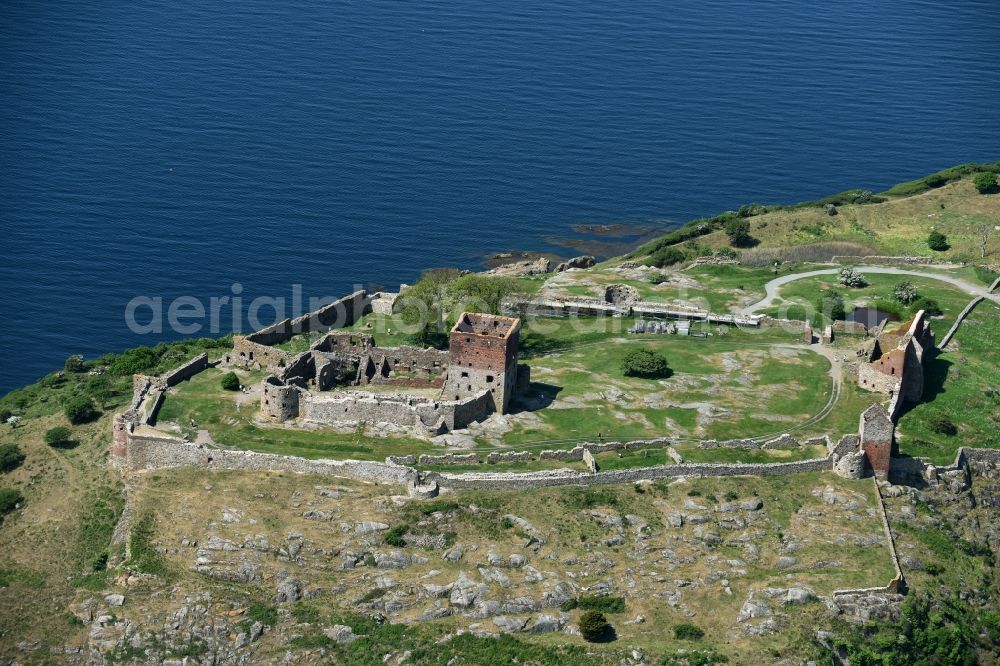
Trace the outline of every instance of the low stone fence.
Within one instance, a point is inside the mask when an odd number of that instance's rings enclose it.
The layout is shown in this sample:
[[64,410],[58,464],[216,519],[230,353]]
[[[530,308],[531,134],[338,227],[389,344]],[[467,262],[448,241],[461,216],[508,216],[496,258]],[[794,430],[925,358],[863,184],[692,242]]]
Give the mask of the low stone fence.
[[965,263],[955,263],[931,257],[915,256],[893,256],[871,255],[862,256],[854,255],[835,255],[831,258],[833,263],[858,263],[891,264],[954,267],[963,267]]
[[421,454],[418,459],[418,463],[422,465],[438,465],[461,464],[480,464],[480,457],[475,453],[465,454],[446,453],[448,454],[436,455]]
[[775,476],[831,469],[831,457],[810,460],[784,463],[754,464],[733,463],[729,464],[689,463],[591,473],[579,472],[568,469],[525,473],[502,473],[474,472],[458,474],[448,473],[428,473],[424,479],[436,481],[442,488],[460,489],[464,488],[487,489],[526,489],[570,485],[599,485],[625,483],[685,476]]
[[126,464],[130,470],[150,470],[193,466],[211,469],[228,470],[273,471],[339,476],[362,481],[401,485],[411,485],[417,475],[415,470],[408,467],[377,462],[348,460],[343,461],[325,460],[311,460],[297,457],[238,450],[208,448],[172,437],[137,434],[131,434],[129,441]]
[[533,454],[529,451],[523,451],[519,452],[492,452],[487,455],[487,463],[490,464],[505,462],[525,462],[533,460]]

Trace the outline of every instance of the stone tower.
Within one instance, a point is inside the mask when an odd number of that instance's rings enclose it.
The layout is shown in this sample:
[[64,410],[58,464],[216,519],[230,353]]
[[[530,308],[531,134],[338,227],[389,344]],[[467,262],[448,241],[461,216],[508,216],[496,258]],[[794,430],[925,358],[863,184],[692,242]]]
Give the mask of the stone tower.
[[465,312],[450,332],[450,352],[447,382],[442,393],[445,400],[463,400],[487,391],[492,395],[496,412],[505,413],[516,385],[520,319],[486,314]]
[[887,480],[890,471],[892,450],[894,435],[894,425],[882,404],[874,403],[863,412],[860,419],[860,447],[876,477],[880,480]]

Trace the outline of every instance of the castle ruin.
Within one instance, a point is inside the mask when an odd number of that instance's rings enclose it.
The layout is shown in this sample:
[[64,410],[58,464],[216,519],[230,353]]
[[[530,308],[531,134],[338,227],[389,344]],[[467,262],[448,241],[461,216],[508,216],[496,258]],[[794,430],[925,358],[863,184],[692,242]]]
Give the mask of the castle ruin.
[[859,353],[863,361],[858,367],[858,385],[862,388],[911,402],[918,402],[922,398],[924,381],[923,362],[924,356],[934,345],[934,336],[925,311],[921,310],[909,321],[886,331],[891,322],[885,321]]
[[305,352],[296,355],[246,337],[235,340],[233,352],[224,360],[246,368],[264,368],[272,372],[263,382],[259,416],[268,421],[281,422],[297,419],[320,424],[353,423],[386,423],[412,430],[418,434],[433,436],[465,427],[494,413],[505,413],[516,390],[525,388],[529,380],[529,367],[518,364],[520,319],[466,311],[451,330],[449,351],[407,346],[380,348],[370,334],[336,331],[327,332]]

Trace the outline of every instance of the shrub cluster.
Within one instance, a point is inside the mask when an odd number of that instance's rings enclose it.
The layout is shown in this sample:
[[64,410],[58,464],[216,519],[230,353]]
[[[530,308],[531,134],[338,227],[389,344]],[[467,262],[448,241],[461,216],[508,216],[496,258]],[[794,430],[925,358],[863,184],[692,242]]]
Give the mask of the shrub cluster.
[[65,405],[64,410],[66,418],[73,424],[77,425],[92,421],[98,417],[99,413],[92,399],[83,395],[79,395],[71,398]]
[[587,642],[602,642],[613,640],[614,636],[614,630],[612,626],[600,611],[592,610],[588,610],[581,615],[578,625],[581,635]]
[[669,377],[671,373],[665,357],[661,354],[645,349],[640,349],[627,352],[622,361],[621,368],[624,375],[628,376],[646,378],[662,378]]
[[911,281],[903,281],[895,284],[893,291],[893,295],[896,301],[904,305],[909,305],[916,301],[919,295],[916,287]]
[[857,272],[852,267],[845,267],[840,270],[838,281],[845,286],[852,288],[860,288],[864,287],[868,284],[863,275]]
[[929,248],[935,251],[944,251],[950,248],[947,238],[943,233],[935,230],[930,232],[927,239],[927,243]]
[[62,426],[57,426],[46,431],[44,435],[44,440],[46,444],[55,448],[71,448],[75,443],[72,438],[72,434],[69,428]]
[[11,443],[5,443],[0,446],[0,471],[5,472],[11,471],[19,466],[25,460],[25,455],[20,449],[17,444]]
[[234,372],[230,371],[221,377],[220,384],[223,390],[236,391],[240,389],[241,384],[239,378]]

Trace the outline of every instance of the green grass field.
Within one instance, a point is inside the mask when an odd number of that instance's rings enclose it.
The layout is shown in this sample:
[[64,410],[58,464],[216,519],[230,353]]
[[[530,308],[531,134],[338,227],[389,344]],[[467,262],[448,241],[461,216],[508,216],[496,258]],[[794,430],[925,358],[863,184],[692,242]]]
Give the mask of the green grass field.
[[[554,403],[532,414],[538,419],[524,422],[515,418],[517,425],[504,439],[506,445],[515,446],[562,439],[594,439],[621,440],[670,435],[681,437],[724,439],[778,434],[820,412],[829,401],[832,390],[828,360],[803,349],[775,348],[736,336],[704,339],[654,336],[613,340],[531,359],[534,394],[555,395]],[[626,352],[640,347],[664,353],[673,372],[670,378],[659,380],[623,377],[620,366]]]

